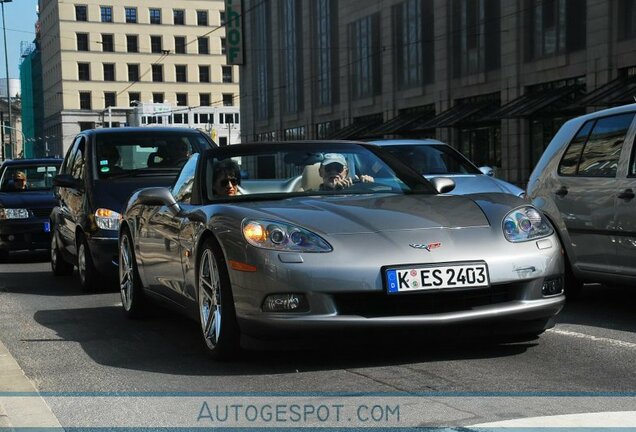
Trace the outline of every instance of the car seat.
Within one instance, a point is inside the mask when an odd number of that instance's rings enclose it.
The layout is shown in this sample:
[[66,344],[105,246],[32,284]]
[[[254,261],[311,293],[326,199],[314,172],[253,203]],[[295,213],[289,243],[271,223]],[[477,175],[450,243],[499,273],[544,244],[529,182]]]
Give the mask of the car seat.
[[318,162],[312,165],[308,165],[304,167],[301,179],[300,185],[301,191],[306,191],[319,190],[320,185],[323,181],[320,175],[319,171],[321,162]]

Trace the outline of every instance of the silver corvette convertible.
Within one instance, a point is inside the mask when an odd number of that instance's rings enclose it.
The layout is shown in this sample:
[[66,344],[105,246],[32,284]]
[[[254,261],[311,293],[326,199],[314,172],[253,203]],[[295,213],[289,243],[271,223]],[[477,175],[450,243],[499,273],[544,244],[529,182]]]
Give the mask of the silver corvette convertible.
[[191,156],[172,188],[148,188],[137,192],[130,198],[120,226],[119,268],[122,303],[127,316],[140,315],[151,296],[175,306],[199,321],[204,346],[215,357],[228,356],[251,340],[283,339],[292,336],[381,328],[389,330],[420,329],[430,333],[456,327],[531,336],[543,332],[564,304],[562,249],[551,225],[536,209],[515,196],[502,194],[446,195],[455,186],[451,179],[437,178],[429,182],[380,147],[352,142],[253,143],[222,147]]

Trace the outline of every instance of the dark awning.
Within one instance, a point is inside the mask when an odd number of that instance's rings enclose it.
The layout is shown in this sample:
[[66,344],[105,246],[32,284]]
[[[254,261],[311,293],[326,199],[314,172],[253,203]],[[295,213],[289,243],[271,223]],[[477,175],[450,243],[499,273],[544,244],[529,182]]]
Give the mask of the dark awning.
[[636,100],[636,76],[627,77],[623,76],[609,82],[586,95],[577,103],[582,106],[613,106],[634,103]]
[[381,120],[381,118],[379,122],[377,118],[367,118],[363,119],[357,119],[349,125],[334,132],[333,134],[329,135],[328,139],[341,139],[345,140],[354,139],[359,139],[368,136],[368,131],[378,124]]
[[402,112],[397,116],[373,129],[366,135],[371,137],[397,133],[401,131],[408,131],[414,123],[427,120],[435,116],[434,110],[430,110],[411,110]]
[[445,127],[454,127],[462,125],[475,123],[481,120],[484,115],[491,112],[499,106],[495,101],[483,101],[485,102],[464,103],[458,104],[434,117],[421,122],[416,122],[412,130],[421,130]]
[[495,111],[486,116],[488,120],[498,120],[506,118],[521,118],[534,116],[540,112],[551,112],[559,111],[571,105],[581,97],[584,91],[584,85],[574,85],[557,88],[547,89],[537,92],[528,93],[512,101]]

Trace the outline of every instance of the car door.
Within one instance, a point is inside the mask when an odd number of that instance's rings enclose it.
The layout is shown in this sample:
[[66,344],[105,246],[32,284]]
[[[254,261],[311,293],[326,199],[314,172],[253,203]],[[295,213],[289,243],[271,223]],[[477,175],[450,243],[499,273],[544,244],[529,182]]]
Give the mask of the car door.
[[558,167],[557,185],[553,191],[555,203],[567,228],[572,244],[573,262],[582,270],[602,272],[612,272],[615,268],[616,247],[615,242],[616,229],[614,211],[619,161],[626,135],[633,119],[633,114],[621,114],[591,120],[585,123],[569,145]]
[[[184,212],[176,215],[166,206],[148,206],[142,214],[143,228],[139,233],[139,254],[144,267],[143,270],[147,286],[159,294],[179,304],[183,304],[184,275],[182,265],[183,248],[180,241],[180,231],[184,222]],[[179,204],[187,206],[190,199],[196,166],[199,157],[196,153],[186,163],[171,190]]]
[[632,123],[631,131],[627,136],[621,159],[620,167],[622,171],[617,183],[617,188],[615,193],[616,225],[617,232],[616,241],[616,264],[618,267],[617,273],[636,277],[636,137],[636,119]]

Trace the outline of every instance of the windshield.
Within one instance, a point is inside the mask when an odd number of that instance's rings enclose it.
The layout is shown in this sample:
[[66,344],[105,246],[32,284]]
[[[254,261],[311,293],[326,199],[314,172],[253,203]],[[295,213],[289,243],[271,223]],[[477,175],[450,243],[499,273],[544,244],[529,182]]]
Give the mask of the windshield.
[[443,144],[415,144],[411,145],[400,145],[388,146],[382,147],[422,175],[457,174],[481,174],[481,171],[462,155],[450,146]]
[[0,179],[0,190],[3,192],[28,191],[43,191],[52,189],[52,182],[58,171],[59,164],[47,164],[19,165],[10,165],[4,170]]
[[192,153],[196,152],[198,148],[206,148],[210,146],[202,135],[188,132],[162,132],[150,131],[148,132],[99,134],[96,138],[96,158],[97,170],[99,178],[117,177],[146,170],[150,172],[168,171],[172,172],[177,171],[185,164]]
[[232,197],[257,198],[284,198],[289,195],[378,194],[406,194],[415,192],[436,193],[431,185],[381,149],[356,144],[330,143],[282,143],[276,144],[238,145],[216,149],[210,152],[206,164],[206,173],[205,182],[208,200],[214,200]]

